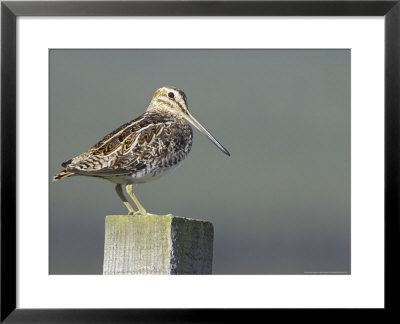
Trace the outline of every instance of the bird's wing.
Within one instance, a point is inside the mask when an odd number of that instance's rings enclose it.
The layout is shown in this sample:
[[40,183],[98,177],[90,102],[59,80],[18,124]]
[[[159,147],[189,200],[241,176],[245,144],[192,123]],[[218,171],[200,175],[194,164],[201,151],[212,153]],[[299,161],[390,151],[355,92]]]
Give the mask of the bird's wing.
[[67,171],[72,171],[79,174],[105,176],[128,174],[142,169],[146,167],[146,162],[150,162],[152,157],[155,158],[162,153],[162,141],[156,139],[164,132],[165,121],[147,116],[143,116],[123,125],[111,133],[106,136],[89,150],[89,151],[74,158],[64,164]]

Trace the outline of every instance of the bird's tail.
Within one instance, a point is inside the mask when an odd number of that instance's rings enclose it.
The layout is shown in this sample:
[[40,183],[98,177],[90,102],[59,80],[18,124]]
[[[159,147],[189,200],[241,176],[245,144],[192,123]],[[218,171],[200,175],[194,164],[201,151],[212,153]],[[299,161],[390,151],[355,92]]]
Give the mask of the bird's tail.
[[69,171],[64,170],[60,172],[53,177],[53,181],[57,181],[64,178],[69,177],[73,175],[74,175],[74,173]]

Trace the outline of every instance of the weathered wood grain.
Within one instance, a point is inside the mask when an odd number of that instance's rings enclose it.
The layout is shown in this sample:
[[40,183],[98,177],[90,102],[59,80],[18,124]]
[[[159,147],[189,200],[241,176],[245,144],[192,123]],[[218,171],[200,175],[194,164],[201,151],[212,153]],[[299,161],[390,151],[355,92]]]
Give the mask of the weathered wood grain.
[[207,274],[212,274],[213,242],[213,224],[207,221],[198,220],[170,215],[151,215],[146,216],[118,215],[106,216],[103,274]]

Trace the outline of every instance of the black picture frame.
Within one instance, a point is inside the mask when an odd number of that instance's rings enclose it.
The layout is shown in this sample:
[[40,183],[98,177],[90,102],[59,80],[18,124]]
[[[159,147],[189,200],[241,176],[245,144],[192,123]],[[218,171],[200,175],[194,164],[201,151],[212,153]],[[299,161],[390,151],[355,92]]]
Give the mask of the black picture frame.
[[179,309],[16,309],[16,124],[16,17],[21,16],[384,16],[385,20],[385,309],[376,310],[379,316],[396,310],[397,305],[395,295],[399,286],[397,258],[399,251],[400,212],[399,203],[399,163],[400,159],[399,134],[400,116],[399,112],[400,96],[400,0],[392,1],[316,1],[146,1],[104,1],[98,2],[78,1],[2,1],[1,6],[1,314],[0,321],[6,323],[93,323],[97,322],[108,323],[177,322],[181,323],[210,322],[229,322],[237,320],[239,315],[255,317],[265,315],[266,310],[237,310],[219,309],[209,310]]

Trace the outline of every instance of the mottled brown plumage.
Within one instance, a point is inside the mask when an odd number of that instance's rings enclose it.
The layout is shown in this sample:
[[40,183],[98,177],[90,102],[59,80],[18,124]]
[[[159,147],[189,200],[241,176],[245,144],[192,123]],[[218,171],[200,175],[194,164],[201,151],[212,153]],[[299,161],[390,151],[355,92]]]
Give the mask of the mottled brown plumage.
[[145,113],[132,121],[121,126],[106,136],[86,152],[62,164],[65,169],[55,176],[54,181],[74,175],[101,177],[111,181],[117,184],[117,193],[132,214],[133,210],[124,199],[120,186],[121,184],[130,185],[128,192],[139,208],[141,215],[145,212],[133,196],[131,185],[135,183],[143,183],[157,178],[180,165],[191,150],[193,134],[190,124],[192,124],[211,140],[225,153],[229,155],[229,152],[188,112],[186,95],[180,90],[174,87],[165,86],[156,91]]
[[[132,177],[132,182],[141,182],[140,178],[147,175],[154,177],[162,173],[172,167],[182,162],[183,160],[190,151],[192,144],[192,130],[189,124],[182,118],[176,118],[171,114],[165,114],[161,115],[155,112],[146,112],[141,116],[134,120],[120,127],[105,137],[85,153],[82,154],[63,164],[66,169],[66,171],[81,175],[105,177],[128,175]],[[121,178],[121,182],[125,183],[127,180]]]

